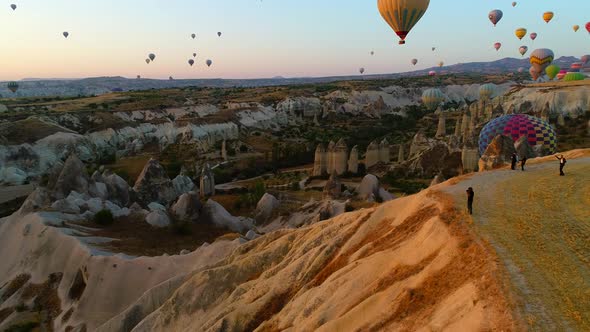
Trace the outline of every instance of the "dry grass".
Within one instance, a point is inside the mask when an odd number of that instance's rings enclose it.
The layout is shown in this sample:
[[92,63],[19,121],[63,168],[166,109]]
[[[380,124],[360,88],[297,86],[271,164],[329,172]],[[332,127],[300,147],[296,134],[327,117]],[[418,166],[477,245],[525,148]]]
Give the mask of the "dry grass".
[[[529,329],[541,331],[560,330],[590,331],[590,253],[590,181],[587,181],[590,168],[588,164],[568,163],[566,169],[567,177],[558,177],[557,161],[555,169],[546,169],[526,173],[518,177],[513,177],[497,184],[490,194],[494,203],[487,208],[482,208],[476,224],[477,230],[497,247],[500,256],[507,264],[511,278],[513,291],[518,295],[518,302],[520,309],[527,321]],[[572,152],[567,155],[584,155],[584,152]]]
[[29,118],[27,119],[8,123],[0,126],[0,135],[4,137],[9,145],[17,145],[25,143],[33,143],[40,139],[56,133],[67,131],[62,128],[51,124],[49,124],[34,118]]
[[3,292],[1,300],[5,301],[8,299],[24,286],[30,279],[32,277],[28,274],[21,274],[17,276],[6,286],[6,288],[4,292]]

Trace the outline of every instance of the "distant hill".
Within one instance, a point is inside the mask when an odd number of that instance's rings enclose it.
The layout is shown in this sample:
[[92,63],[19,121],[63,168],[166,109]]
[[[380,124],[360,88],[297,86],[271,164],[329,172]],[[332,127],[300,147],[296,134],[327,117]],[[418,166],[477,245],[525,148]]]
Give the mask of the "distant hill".
[[[102,77],[79,79],[24,79],[19,82],[20,87],[15,95],[6,89],[6,82],[0,83],[0,98],[61,96],[65,97],[78,96],[98,95],[118,91],[124,91],[192,87],[211,87],[216,88],[239,87],[249,87],[328,83],[338,81],[365,79],[393,79],[411,76],[422,76],[427,75],[429,71],[434,70],[441,74],[463,74],[467,73],[482,74],[504,74],[517,71],[521,67],[529,69],[528,56],[520,59],[512,58],[506,58],[490,62],[476,62],[456,64],[440,68],[434,67],[410,72],[359,76],[310,77],[290,78],[279,76],[271,78],[249,79],[148,79],[125,78],[119,76],[111,77]],[[561,57],[554,62],[565,68],[579,59],[573,57]]]

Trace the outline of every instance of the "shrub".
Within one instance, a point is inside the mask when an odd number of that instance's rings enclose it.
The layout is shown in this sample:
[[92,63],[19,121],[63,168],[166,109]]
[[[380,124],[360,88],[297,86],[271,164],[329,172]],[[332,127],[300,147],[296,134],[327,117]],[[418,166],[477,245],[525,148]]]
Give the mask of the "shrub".
[[100,225],[105,226],[112,224],[114,220],[114,218],[111,212],[111,211],[105,209],[98,212],[94,217],[94,222]]

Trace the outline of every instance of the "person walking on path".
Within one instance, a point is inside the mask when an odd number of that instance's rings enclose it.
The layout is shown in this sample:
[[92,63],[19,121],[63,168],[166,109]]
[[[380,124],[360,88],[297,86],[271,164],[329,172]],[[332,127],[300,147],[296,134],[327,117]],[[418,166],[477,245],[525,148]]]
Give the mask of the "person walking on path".
[[470,187],[466,190],[467,196],[467,201],[468,211],[471,216],[473,213],[473,207],[474,195],[474,191],[472,187]]
[[524,171],[525,169],[525,165],[527,161],[527,157],[525,155],[521,160],[521,170]]
[[562,155],[556,156],[560,163],[560,176],[565,176],[565,174],[563,170],[567,162],[566,158]]
[[511,159],[511,169],[514,170],[516,169],[517,161],[518,161],[517,158],[517,154],[515,153],[513,153]]

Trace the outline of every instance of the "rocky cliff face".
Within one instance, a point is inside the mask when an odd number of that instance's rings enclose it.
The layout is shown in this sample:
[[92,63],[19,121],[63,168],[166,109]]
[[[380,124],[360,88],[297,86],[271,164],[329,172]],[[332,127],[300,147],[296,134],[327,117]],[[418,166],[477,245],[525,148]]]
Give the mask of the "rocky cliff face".
[[584,86],[563,87],[559,88],[521,87],[516,88],[509,93],[503,105],[504,109],[513,109],[515,113],[536,112],[544,112],[552,118],[556,118],[560,115],[573,118],[576,118],[582,115],[590,109],[590,85],[582,85]]

